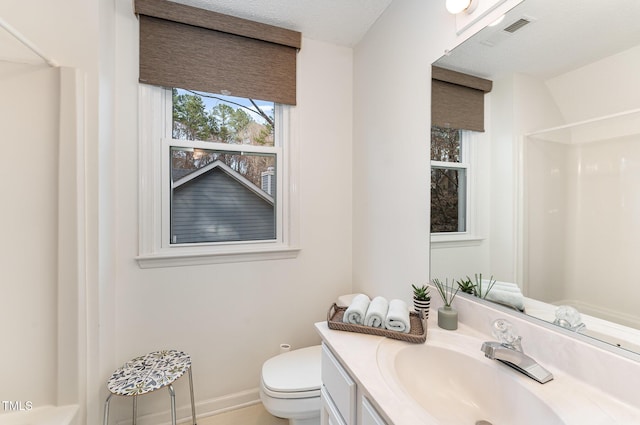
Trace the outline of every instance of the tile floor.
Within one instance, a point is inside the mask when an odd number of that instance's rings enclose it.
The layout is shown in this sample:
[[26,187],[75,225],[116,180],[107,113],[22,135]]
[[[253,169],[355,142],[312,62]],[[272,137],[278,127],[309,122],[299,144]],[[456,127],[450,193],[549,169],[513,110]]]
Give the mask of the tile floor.
[[284,419],[274,417],[267,412],[261,403],[259,403],[244,408],[222,413],[217,415],[206,417],[198,420],[198,425],[287,425],[288,421]]

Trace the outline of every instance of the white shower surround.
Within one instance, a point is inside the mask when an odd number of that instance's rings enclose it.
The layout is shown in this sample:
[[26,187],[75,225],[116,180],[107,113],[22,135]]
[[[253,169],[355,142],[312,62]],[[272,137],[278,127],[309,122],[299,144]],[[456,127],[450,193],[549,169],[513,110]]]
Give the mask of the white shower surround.
[[640,109],[539,132],[525,137],[524,146],[526,247],[525,251],[526,279],[532,297],[556,304],[571,304],[582,312],[636,328],[640,327],[640,319],[633,301],[640,298],[640,290],[634,281],[637,253],[640,247],[640,199],[637,195],[637,189],[640,185]]
[[[75,424],[86,403],[86,316],[84,262],[84,212],[83,208],[84,184],[84,73],[73,68],[26,64],[7,61],[0,65],[0,84],[6,100],[0,106],[7,123],[5,134],[7,139],[26,144],[20,152],[30,151],[29,172],[24,174],[25,163],[9,159],[0,166],[7,176],[20,176],[10,190],[5,191],[5,205],[3,218],[13,224],[5,229],[6,248],[2,253],[5,297],[1,317],[6,329],[3,333],[3,342],[12,349],[5,351],[2,361],[12,366],[5,368],[0,378],[7,391],[4,395],[6,404],[0,414],[0,424]],[[38,125],[32,125],[37,115]]]

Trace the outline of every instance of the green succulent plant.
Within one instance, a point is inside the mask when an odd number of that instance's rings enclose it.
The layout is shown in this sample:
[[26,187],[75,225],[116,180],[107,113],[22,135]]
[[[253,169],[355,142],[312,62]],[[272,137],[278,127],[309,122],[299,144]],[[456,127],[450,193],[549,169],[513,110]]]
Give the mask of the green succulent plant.
[[429,292],[429,287],[426,285],[419,286],[419,287],[413,284],[412,284],[414,300],[415,299],[419,301],[429,301],[431,298]]
[[475,286],[475,285],[471,280],[469,277],[464,278],[460,279],[456,282],[460,290],[464,293],[470,294],[474,294]]
[[496,282],[492,275],[488,283],[484,289],[483,287],[482,274],[474,274],[475,284],[469,276],[461,279],[456,282],[460,290],[464,293],[470,294],[476,297],[484,299],[488,294],[493,287]]

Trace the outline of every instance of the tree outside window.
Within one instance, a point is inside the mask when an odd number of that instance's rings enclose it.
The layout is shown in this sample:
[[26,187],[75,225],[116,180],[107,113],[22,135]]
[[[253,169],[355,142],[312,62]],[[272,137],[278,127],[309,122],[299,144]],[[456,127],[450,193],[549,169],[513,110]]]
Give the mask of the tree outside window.
[[431,233],[443,233],[466,232],[467,213],[466,208],[468,166],[464,157],[463,140],[463,132],[458,129],[432,127],[431,136]]

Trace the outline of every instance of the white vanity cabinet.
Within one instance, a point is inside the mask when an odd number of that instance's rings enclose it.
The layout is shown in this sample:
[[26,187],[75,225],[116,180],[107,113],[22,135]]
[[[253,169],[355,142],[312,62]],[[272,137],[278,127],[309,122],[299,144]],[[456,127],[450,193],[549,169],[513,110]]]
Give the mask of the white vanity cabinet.
[[385,421],[383,420],[374,407],[370,402],[365,396],[361,396],[361,409],[359,425],[387,425]]
[[321,393],[322,403],[321,425],[356,425],[356,386],[355,382],[340,363],[327,346],[323,342],[322,346],[321,365],[322,389]]
[[322,404],[321,419],[321,425],[387,425],[369,401],[358,388],[356,383],[329,348],[323,342],[322,347],[321,374],[322,378],[321,397]]
[[326,389],[326,387],[322,386],[321,391],[321,425],[345,425],[345,421],[343,420],[342,416],[333,402]]

